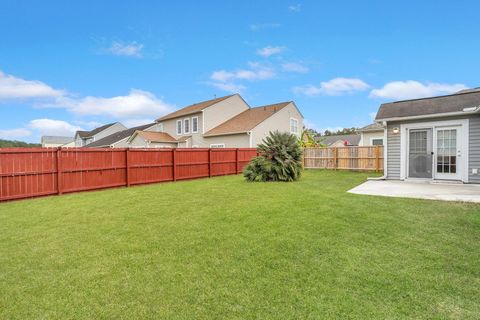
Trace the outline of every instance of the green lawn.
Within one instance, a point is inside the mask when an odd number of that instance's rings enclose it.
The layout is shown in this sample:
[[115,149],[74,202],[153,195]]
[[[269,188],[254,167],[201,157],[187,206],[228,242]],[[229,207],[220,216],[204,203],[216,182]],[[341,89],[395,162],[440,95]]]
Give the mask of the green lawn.
[[367,174],[342,172],[306,171],[301,181],[293,183],[245,183],[241,175],[83,193],[0,204],[0,319],[153,319],[242,319],[395,318],[480,319],[480,205],[352,195],[344,191],[366,180]]

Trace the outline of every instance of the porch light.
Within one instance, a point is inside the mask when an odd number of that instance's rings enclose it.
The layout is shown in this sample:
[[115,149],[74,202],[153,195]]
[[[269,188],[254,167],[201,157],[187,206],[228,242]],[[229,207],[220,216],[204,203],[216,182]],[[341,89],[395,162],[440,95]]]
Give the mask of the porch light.
[[394,127],[392,131],[394,135],[395,134],[397,134],[401,131],[400,130],[398,127]]

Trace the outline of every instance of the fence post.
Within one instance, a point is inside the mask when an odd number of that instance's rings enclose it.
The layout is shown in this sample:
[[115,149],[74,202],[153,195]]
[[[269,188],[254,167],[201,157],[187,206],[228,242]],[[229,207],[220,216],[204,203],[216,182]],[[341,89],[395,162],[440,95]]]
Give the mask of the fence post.
[[240,173],[239,172],[239,150],[240,149],[236,148],[236,174]]
[[377,144],[375,151],[376,149],[375,153],[376,151],[376,172],[379,172],[379,163],[380,165],[379,161],[380,163],[379,158],[379,147]]
[[125,158],[126,160],[126,186],[129,187],[130,187],[130,157],[129,155],[130,151],[128,147],[125,152],[126,154]]
[[337,170],[338,164],[338,148],[336,147],[334,147],[334,170]]
[[177,179],[177,174],[176,170],[177,172],[176,163],[176,148],[173,148],[172,151],[172,156],[173,164],[172,162],[173,168],[173,181],[176,181]]
[[58,148],[56,154],[56,160],[57,180],[57,189],[58,195],[61,195],[63,193],[62,178],[62,160],[61,155],[62,149],[60,148]]
[[210,147],[208,150],[208,169],[209,167],[208,172],[209,173],[208,176],[211,177],[212,175],[212,150]]

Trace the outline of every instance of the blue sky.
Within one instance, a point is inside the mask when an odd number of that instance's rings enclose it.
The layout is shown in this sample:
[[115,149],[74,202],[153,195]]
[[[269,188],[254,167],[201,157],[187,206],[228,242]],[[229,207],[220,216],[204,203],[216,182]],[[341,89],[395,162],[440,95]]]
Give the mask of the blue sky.
[[3,0],[0,4],[0,138],[38,141],[41,134],[69,135],[78,129],[89,129],[106,122],[120,121],[129,126],[144,123],[182,106],[239,91],[251,107],[294,99],[306,118],[306,123],[317,130],[365,125],[370,123],[380,104],[387,101],[451,93],[467,87],[479,86],[480,63],[478,59],[480,26],[478,15],[480,5],[478,1],[172,1],[160,3],[156,1],[19,1]]

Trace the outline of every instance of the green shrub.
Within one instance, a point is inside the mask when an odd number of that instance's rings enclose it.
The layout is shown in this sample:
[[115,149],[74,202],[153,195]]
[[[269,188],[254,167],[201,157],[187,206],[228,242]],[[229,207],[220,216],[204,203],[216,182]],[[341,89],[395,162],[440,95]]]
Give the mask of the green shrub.
[[244,170],[244,176],[247,181],[294,181],[299,179],[303,168],[302,161],[302,149],[296,136],[288,133],[281,133],[277,131],[270,133],[257,148],[259,152],[260,156],[253,158]]

